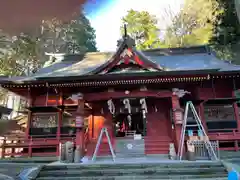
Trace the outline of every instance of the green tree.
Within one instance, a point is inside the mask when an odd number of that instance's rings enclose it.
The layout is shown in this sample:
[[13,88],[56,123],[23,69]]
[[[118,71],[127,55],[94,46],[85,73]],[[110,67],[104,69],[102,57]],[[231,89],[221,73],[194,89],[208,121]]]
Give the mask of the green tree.
[[158,22],[156,17],[150,14],[146,11],[140,11],[130,10],[125,17],[122,18],[121,33],[124,34],[124,24],[127,24],[127,31],[128,35],[135,39],[136,43],[136,47],[141,50],[146,49],[158,47],[162,44],[159,38],[160,32],[160,31],[157,24]]
[[3,53],[0,58],[0,73],[3,75],[13,76],[20,75],[29,75],[35,72],[48,60],[45,54],[46,52],[55,53],[83,53],[93,51],[97,51],[95,37],[95,31],[91,26],[88,20],[84,15],[80,15],[77,19],[73,20],[68,23],[64,23],[56,18],[49,20],[44,21],[39,29],[38,33],[34,33],[30,34],[24,33],[11,37],[9,41],[0,41],[0,51],[3,46]]
[[184,5],[180,12],[176,16],[172,18],[172,23],[167,29],[165,36],[165,42],[167,46],[172,47],[177,47],[188,46],[199,45],[208,43],[212,36],[213,30],[213,24],[216,20],[216,18],[219,12],[218,9],[218,3],[214,0],[186,0]]
[[95,30],[92,28],[90,23],[88,19],[82,14],[80,15],[79,15],[77,19],[72,19],[69,23],[65,23],[55,18],[51,20],[43,21],[42,28],[42,34],[41,38],[44,45],[45,50],[52,53],[70,53],[91,52],[95,52],[97,51],[96,44],[96,39]]
[[239,51],[240,45],[240,25],[238,19],[236,8],[234,2],[234,0],[217,0],[219,4],[219,10],[221,10],[221,14],[220,12],[217,17],[217,21],[214,24],[214,28],[213,35],[210,42],[212,43],[216,51],[220,58],[225,59],[230,59],[234,61],[239,64],[240,63],[239,59],[240,55]]
[[10,41],[8,36],[0,30],[0,56],[4,54],[5,50],[8,48],[11,43],[11,41]]
[[71,53],[80,52],[96,52],[97,50],[96,43],[96,39],[95,30],[91,25],[88,19],[82,14],[76,20],[72,20],[68,27],[67,28],[67,39],[68,51],[73,52]]

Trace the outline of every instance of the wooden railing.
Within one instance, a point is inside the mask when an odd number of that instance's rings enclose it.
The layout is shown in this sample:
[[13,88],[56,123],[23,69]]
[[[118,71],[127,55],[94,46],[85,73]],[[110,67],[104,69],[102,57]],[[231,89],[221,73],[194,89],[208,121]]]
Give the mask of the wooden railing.
[[[63,134],[59,137],[56,136],[56,134],[51,134],[47,135],[40,135],[28,136],[28,138],[20,137],[11,138],[14,140],[8,141],[6,136],[5,138],[4,138],[0,146],[1,150],[1,157],[7,157],[26,156],[30,157],[35,156],[58,156],[59,152],[59,145],[60,143],[64,143],[68,141],[71,141],[75,143],[76,135],[67,134]],[[86,151],[89,140],[89,133],[88,128],[87,128],[84,133],[83,150]],[[42,149],[45,148],[56,148],[56,151],[52,152],[45,152],[47,151],[39,152],[35,152],[32,150],[37,149]]]
[[[64,134],[64,137],[57,138],[56,135],[48,135],[48,137],[44,137],[44,135],[33,136],[29,136],[28,139],[22,137],[22,138],[17,137],[13,140],[9,142],[6,137],[2,140],[1,149],[1,156],[2,158],[7,157],[28,156],[28,157],[37,156],[58,156],[59,152],[59,143],[63,143],[67,141],[71,141],[75,143],[75,137],[71,137],[73,136],[71,135]],[[39,149],[46,148],[56,148],[56,151],[52,152],[45,152],[47,151],[39,152],[33,152],[33,149]]]
[[[235,128],[227,129],[208,129],[207,133],[210,140],[214,141],[218,141],[220,145],[220,150],[236,150],[234,151],[240,150],[240,147],[238,147],[238,142],[240,142],[240,132]],[[221,143],[235,143],[232,146],[228,147],[223,147],[222,148]],[[194,136],[197,136],[197,134],[195,130],[193,133]]]
[[212,130],[208,130],[208,135],[211,140],[219,140],[217,141],[226,140],[232,141],[235,140],[240,140],[240,131],[239,133],[237,129],[216,129]]

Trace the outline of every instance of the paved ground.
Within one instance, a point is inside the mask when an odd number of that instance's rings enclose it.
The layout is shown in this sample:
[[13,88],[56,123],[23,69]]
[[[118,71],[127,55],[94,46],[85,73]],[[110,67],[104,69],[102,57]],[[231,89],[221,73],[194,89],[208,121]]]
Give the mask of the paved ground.
[[[35,167],[46,164],[56,161],[57,158],[55,157],[40,157],[28,158],[24,157],[26,158],[16,158],[0,159],[0,175],[2,174],[5,175],[13,177],[15,177],[23,170],[27,168]],[[0,176],[0,180],[2,180],[2,177]]]
[[0,180],[13,180],[15,179],[9,176],[3,175],[5,174],[0,174]]

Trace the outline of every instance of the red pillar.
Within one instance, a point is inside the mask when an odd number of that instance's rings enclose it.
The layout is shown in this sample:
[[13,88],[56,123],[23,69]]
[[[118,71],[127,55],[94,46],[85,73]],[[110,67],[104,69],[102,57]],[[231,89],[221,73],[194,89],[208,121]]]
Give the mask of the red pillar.
[[[28,111],[28,119],[26,127],[25,136],[26,139],[29,139],[30,128],[31,126],[32,113],[29,109]],[[28,90],[29,95],[27,101],[28,99],[28,105],[30,108],[33,104],[31,92],[30,87]]]
[[[178,149],[180,141],[181,132],[182,126],[181,124],[177,124],[176,122],[177,120],[174,114],[173,113],[174,127],[174,129],[175,133],[174,131],[175,138],[174,136],[175,142],[175,148],[177,152],[178,150]],[[172,110],[176,109],[180,109],[179,97],[177,95],[173,95],[171,100],[172,102]]]
[[[239,110],[238,106],[236,102],[234,102],[233,105],[235,118],[237,122],[237,131],[240,132],[240,123]],[[238,145],[238,141],[236,139],[235,142],[235,151],[238,151],[239,149]],[[232,97],[235,98],[236,98],[235,93],[236,92],[232,91]],[[233,132],[234,134],[236,133],[234,132]]]
[[77,128],[76,135],[76,146],[80,146],[81,148],[82,149],[84,141],[84,133],[83,129],[79,128]]
[[200,103],[199,108],[198,106],[198,111],[199,117],[201,121],[205,131],[206,131],[207,134],[208,132],[208,130],[205,117],[204,114],[204,107],[203,103]]
[[[56,136],[58,144],[57,147],[57,153],[56,151],[57,156],[59,156],[59,152],[60,152],[59,146],[61,138],[61,134],[62,118],[62,111],[61,109],[58,113],[58,121],[57,130],[57,134]],[[62,93],[62,91],[59,96],[59,98],[57,98],[57,105],[63,105],[63,100],[62,95],[63,97]]]
[[[233,105],[235,118],[237,122],[237,128],[240,133],[240,120],[239,113],[239,109],[236,102],[234,102]],[[236,98],[235,96],[235,93],[233,90],[232,95],[233,96],[231,97]]]
[[62,119],[62,111],[59,111],[58,114],[58,119],[57,132],[56,139],[57,137],[57,142],[58,142],[56,155],[59,156],[59,152],[60,152],[59,146],[61,138],[61,133]]
[[76,141],[75,139],[76,146],[80,147],[81,155],[82,156],[83,156],[84,148],[84,103],[85,103],[83,99],[79,99],[78,102],[78,108],[76,114],[76,129],[77,127],[76,136]]

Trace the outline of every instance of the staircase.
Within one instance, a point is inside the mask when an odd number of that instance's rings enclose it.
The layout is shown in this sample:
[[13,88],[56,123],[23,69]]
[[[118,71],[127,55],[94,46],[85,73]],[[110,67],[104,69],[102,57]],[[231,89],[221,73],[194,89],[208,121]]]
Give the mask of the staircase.
[[123,138],[125,139],[117,139],[116,142],[116,147],[115,152],[117,157],[143,157],[145,156],[144,152],[145,148],[144,145],[144,141],[143,139],[139,140],[135,140],[132,138],[128,138],[130,139]]
[[239,166],[240,166],[240,152],[238,151],[220,151],[220,157],[221,159],[226,161],[229,162],[236,164]]
[[220,162],[165,162],[163,163],[153,163],[143,164],[139,163],[125,164],[105,164],[73,165],[48,165],[43,167],[36,178],[36,180],[100,180],[132,180],[163,179],[167,180],[168,179],[174,180],[185,179],[198,180],[196,179],[207,180],[213,179],[216,180],[227,180],[227,172],[224,167]]
[[[1,159],[0,162],[0,174],[4,174],[12,177],[16,177],[19,173],[25,169],[35,167],[41,166],[47,163],[51,163],[57,160],[57,158],[55,157],[36,157],[28,158],[20,157],[22,158],[17,158]],[[0,178],[1,180],[1,176]]]
[[172,144],[172,139],[170,137],[166,136],[161,136],[161,138],[151,137],[145,137],[145,154],[151,155],[152,154],[169,154],[169,147],[171,142]]

